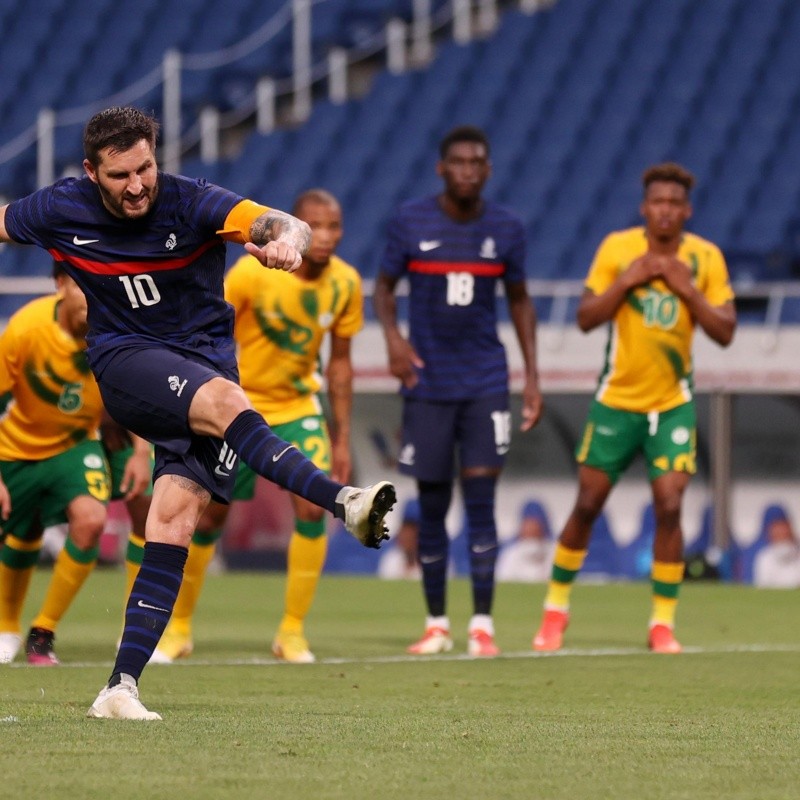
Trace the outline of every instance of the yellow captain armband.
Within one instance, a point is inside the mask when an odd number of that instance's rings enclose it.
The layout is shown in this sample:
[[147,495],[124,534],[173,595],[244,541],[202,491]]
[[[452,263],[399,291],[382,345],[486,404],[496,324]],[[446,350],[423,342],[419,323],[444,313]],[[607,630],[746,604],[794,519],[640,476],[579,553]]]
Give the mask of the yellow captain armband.
[[250,200],[245,199],[238,203],[230,212],[227,217],[223,228],[217,232],[223,239],[240,244],[250,241],[250,232],[253,222],[271,209]]

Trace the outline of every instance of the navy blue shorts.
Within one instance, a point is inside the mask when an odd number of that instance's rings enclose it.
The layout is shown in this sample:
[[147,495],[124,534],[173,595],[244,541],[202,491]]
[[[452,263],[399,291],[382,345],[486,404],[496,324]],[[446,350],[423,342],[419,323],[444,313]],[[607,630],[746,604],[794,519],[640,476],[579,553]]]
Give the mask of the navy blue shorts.
[[188,413],[193,396],[203,384],[216,377],[224,377],[238,383],[237,369],[223,370],[198,355],[195,360],[163,348],[128,348],[120,351],[108,359],[98,379],[98,383],[104,404],[112,418],[122,426],[155,445],[154,482],[161,474],[172,474],[186,477],[207,489],[216,501],[229,502],[235,482],[238,460],[221,439],[194,434],[189,428]]
[[406,398],[403,405],[403,421],[402,444],[398,461],[400,472],[426,482],[450,482],[454,476],[456,451],[460,469],[475,467],[502,468],[509,448],[511,435],[511,419],[508,394],[499,394],[465,401],[435,402]]

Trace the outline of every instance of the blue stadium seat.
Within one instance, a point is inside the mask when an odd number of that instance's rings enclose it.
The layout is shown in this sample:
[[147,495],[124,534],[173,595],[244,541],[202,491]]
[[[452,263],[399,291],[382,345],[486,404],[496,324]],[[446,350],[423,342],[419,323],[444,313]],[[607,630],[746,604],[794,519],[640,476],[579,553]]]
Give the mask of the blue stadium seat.
[[[466,45],[440,43],[430,68],[396,76],[381,71],[367,95],[340,108],[320,103],[305,126],[265,137],[251,134],[240,156],[214,170],[240,192],[285,202],[308,183],[326,186],[342,198],[349,231],[343,246],[352,260],[375,263],[391,208],[406,197],[438,190],[434,167],[438,138],[449,127],[469,121],[486,127],[492,143],[493,176],[487,193],[519,211],[529,229],[532,275],[582,279],[595,248],[606,233],[638,222],[641,171],[656,161],[678,159],[698,175],[692,228],[753,265],[746,268],[760,279],[786,279],[788,259],[767,258],[792,246],[787,233],[800,199],[795,179],[800,161],[800,5],[792,0],[716,0],[713,4],[679,0],[656,4],[645,0],[564,0],[532,15],[504,8],[495,35]],[[67,109],[128,85],[160,64],[166,47],[176,47],[189,54],[207,53],[241,40],[287,6],[287,0],[232,0],[224,8],[211,0],[142,0],[134,6],[103,0],[42,0],[34,14],[4,16],[4,46],[0,50],[0,108],[5,142],[34,123],[40,103]],[[188,128],[202,105],[212,101],[224,109],[252,96],[259,75],[284,74],[291,61],[291,25],[285,25],[272,40],[237,62],[209,71],[185,71],[184,123]],[[411,0],[328,0],[313,5],[315,59],[332,44],[348,44],[382,29],[390,15],[411,20]],[[35,154],[31,148],[0,167],[0,190],[14,197],[33,189]],[[78,125],[56,134],[57,171],[81,160]],[[160,113],[161,89],[156,86],[136,102]],[[71,47],[48,48],[55,31],[72,39]],[[449,13],[447,0],[436,0],[434,10]],[[273,191],[263,194],[267,175]]]
[[[685,546],[684,556],[687,563],[704,559],[718,572],[718,577],[725,579],[730,579],[732,575],[732,566],[733,548],[730,546],[720,553],[714,545],[713,537],[714,517],[714,509],[712,505],[707,505],[703,510],[699,530],[695,538]],[[728,540],[730,544],[734,541],[729,531]],[[687,569],[687,577],[691,577],[690,570]]]
[[645,580],[650,576],[653,558],[653,545],[655,533],[655,517],[653,503],[648,503],[643,509],[638,531],[632,541],[620,548],[618,560],[619,573],[623,577],[635,580]]
[[328,548],[324,571],[328,573],[363,574],[374,574],[377,570],[380,550],[366,548],[344,529],[343,525],[337,520],[335,530],[328,536]]
[[579,575],[580,578],[592,580],[605,580],[619,578],[619,557],[620,549],[612,534],[608,518],[605,512],[601,512],[593,527],[587,555]]

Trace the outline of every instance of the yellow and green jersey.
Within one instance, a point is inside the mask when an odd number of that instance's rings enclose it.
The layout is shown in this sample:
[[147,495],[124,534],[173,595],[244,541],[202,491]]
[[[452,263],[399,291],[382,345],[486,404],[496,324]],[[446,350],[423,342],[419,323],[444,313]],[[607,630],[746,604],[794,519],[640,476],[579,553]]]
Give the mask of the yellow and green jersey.
[[[631,290],[611,321],[605,362],[596,394],[597,400],[611,407],[641,413],[665,411],[687,402],[693,398],[693,381],[691,352],[694,322],[685,303],[671,291],[663,280],[659,279]],[[717,245],[690,233],[684,233],[676,256],[691,269],[694,284],[712,306],[721,306],[734,298],[724,258]],[[603,294],[632,263],[647,252],[648,244],[644,226],[611,233],[599,247],[584,284],[595,295]]]
[[341,338],[352,338],[363,327],[363,302],[360,276],[356,269],[334,255],[317,279],[308,281],[281,270],[265,268],[250,255],[239,258],[225,277],[225,298],[233,306],[236,314],[234,334],[239,348],[240,383],[256,409],[271,424],[281,424],[303,416],[322,413],[317,394],[322,386],[320,349],[327,331]]
[[56,311],[60,298],[55,294],[31,301],[12,316],[0,339],[0,461],[22,461],[43,460],[62,453],[81,441],[99,439],[99,426],[102,410],[100,393],[87,361],[85,353],[86,342],[72,338],[56,321]]

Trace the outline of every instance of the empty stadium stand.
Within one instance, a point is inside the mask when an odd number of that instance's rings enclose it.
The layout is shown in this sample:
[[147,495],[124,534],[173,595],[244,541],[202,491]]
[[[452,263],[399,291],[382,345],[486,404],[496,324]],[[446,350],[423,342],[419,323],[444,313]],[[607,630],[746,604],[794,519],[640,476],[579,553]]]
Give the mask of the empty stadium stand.
[[[341,253],[370,277],[378,267],[386,225],[396,204],[407,197],[436,190],[436,142],[454,124],[469,122],[485,126],[493,143],[494,174],[487,191],[523,214],[529,235],[531,277],[581,279],[603,234],[636,223],[641,171],[656,160],[679,159],[699,176],[692,228],[723,246],[736,280],[757,281],[796,278],[800,151],[800,5],[792,0],[716,0],[712,4],[681,0],[559,0],[550,7],[528,15],[506,2],[494,35],[463,45],[442,37],[430,67],[395,75],[380,71],[365,97],[339,105],[320,99],[306,124],[265,134],[250,133],[237,157],[210,166],[189,153],[181,171],[201,175],[278,206],[287,206],[297,191],[311,184],[325,185],[343,199],[347,230]],[[111,94],[158,68],[167,47],[192,55],[231,46],[286,8],[284,1],[229,0],[224,12],[211,0],[147,0],[134,4],[42,0],[33,14],[22,3],[0,0],[5,45],[0,51],[0,147],[34,122],[39,107],[74,108]],[[184,72],[184,125],[192,125],[202,104],[228,106],[262,74],[287,75],[292,26],[286,24],[267,45],[229,66]],[[380,31],[391,16],[411,19],[411,0],[319,0],[312,4],[314,58],[323,58],[330,46],[354,46]],[[34,189],[33,147],[0,166],[0,193],[11,197]],[[59,130],[56,143],[59,168],[80,161],[79,126]],[[0,253],[0,274],[28,274],[30,261],[15,249]],[[154,88],[137,101],[160,111],[160,91]],[[438,12],[448,3],[433,2]]]

